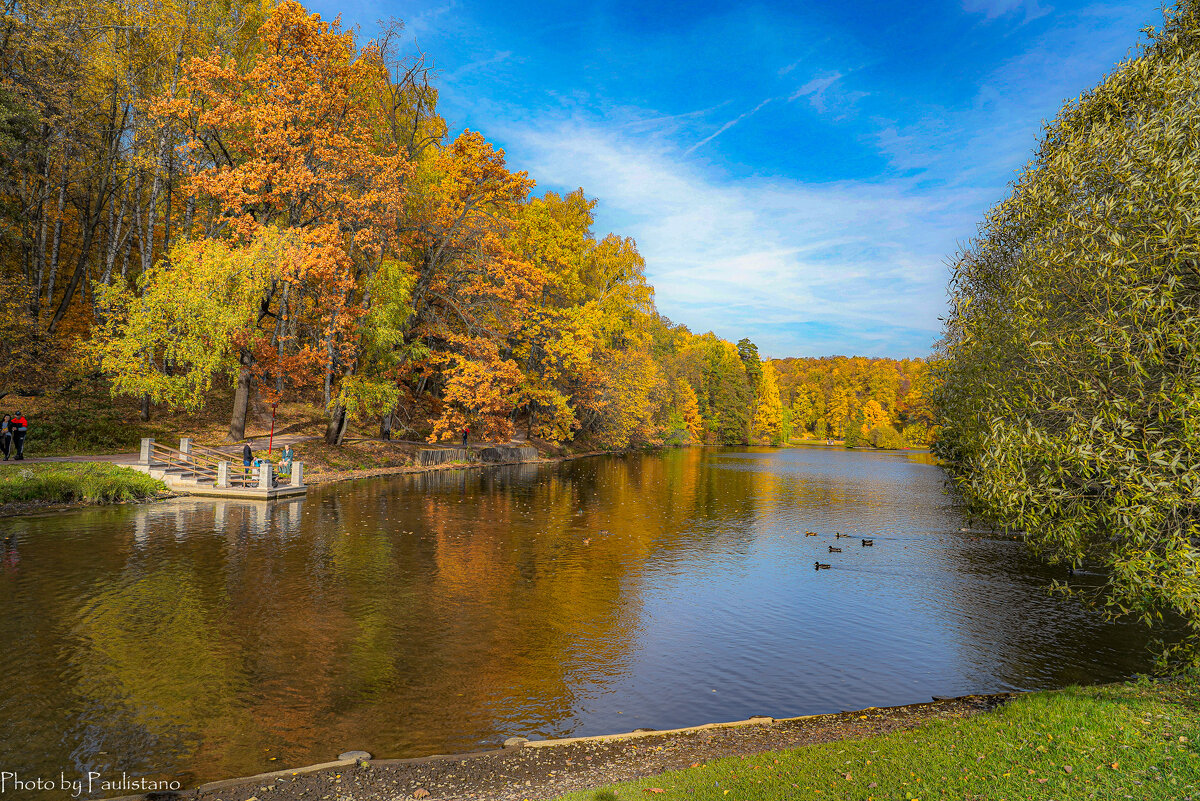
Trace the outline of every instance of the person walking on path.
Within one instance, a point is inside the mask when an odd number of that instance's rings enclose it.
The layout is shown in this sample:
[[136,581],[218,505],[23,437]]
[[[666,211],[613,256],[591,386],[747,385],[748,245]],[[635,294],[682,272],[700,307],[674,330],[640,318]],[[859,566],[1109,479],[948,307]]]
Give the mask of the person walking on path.
[[462,434],[462,446],[466,446],[468,442],[469,427],[465,427]]
[[0,448],[3,452],[3,461],[9,460],[12,439],[11,424],[11,415],[5,414],[0,422]]
[[248,442],[244,444],[242,453],[245,479],[248,479],[250,474],[250,469],[253,463],[253,454],[249,443]]
[[26,437],[28,430],[28,422],[22,413],[18,411],[15,417],[10,420],[10,427],[12,442],[16,453],[15,460],[24,460],[23,450]]

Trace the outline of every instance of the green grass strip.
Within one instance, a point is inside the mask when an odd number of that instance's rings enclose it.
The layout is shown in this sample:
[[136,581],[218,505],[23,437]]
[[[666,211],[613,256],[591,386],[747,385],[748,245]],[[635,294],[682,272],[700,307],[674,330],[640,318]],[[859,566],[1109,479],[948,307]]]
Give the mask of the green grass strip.
[[848,801],[958,799],[1000,801],[1095,799],[1151,799],[1200,801],[1200,683],[1193,677],[1164,682],[1142,681],[1098,687],[1075,687],[1020,697],[996,711],[957,721],[937,721],[913,730],[883,736],[824,744],[748,757],[713,760],[694,768],[563,796],[561,801],[610,801],[626,799],[677,798],[720,801],[751,801],[755,799],[844,799]]
[[144,500],[167,490],[161,482],[131,468],[101,463],[42,463],[26,465],[18,463],[0,466],[0,504],[27,502],[70,503],[82,502],[104,504]]

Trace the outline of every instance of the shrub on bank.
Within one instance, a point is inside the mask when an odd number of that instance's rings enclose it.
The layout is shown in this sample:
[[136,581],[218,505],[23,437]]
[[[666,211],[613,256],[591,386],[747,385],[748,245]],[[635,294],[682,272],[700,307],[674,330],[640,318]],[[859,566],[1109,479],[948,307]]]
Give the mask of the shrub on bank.
[[892,426],[877,426],[870,431],[869,436],[869,441],[872,447],[879,449],[899,449],[905,447],[905,442],[899,433]]
[[913,447],[926,447],[929,443],[929,433],[927,428],[924,424],[918,423],[913,423],[903,428],[902,437],[908,446]]
[[104,504],[143,500],[154,497],[167,489],[161,482],[135,470],[115,465],[95,463],[43,463],[23,466],[18,463],[0,467],[0,504],[27,502],[67,503],[80,502]]
[[[1047,128],[1035,159],[1016,182],[1009,197],[990,211],[975,241],[956,263],[951,286],[952,306],[934,373],[934,399],[941,427],[936,448],[973,516],[1023,533],[1027,543],[1050,560],[1102,567],[1110,610],[1155,622],[1177,613],[1188,619],[1200,643],[1200,395],[1196,383],[1200,358],[1200,218],[1195,201],[1200,190],[1200,0],[1181,0],[1167,15],[1166,24],[1097,87],[1069,103]],[[1081,597],[1102,597],[1088,584]]]

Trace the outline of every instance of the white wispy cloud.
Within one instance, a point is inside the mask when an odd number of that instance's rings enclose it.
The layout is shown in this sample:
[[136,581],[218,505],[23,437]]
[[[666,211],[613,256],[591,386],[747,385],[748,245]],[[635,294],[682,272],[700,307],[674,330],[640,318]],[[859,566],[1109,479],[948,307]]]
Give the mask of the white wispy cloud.
[[[598,222],[637,239],[663,312],[697,330],[712,329],[727,337],[751,336],[767,352],[778,356],[798,353],[796,329],[815,325],[839,331],[842,344],[862,353],[923,354],[936,336],[946,277],[944,258],[958,236],[969,229],[981,199],[968,191],[920,195],[904,182],[846,182],[811,184],[781,179],[730,181],[707,174],[671,143],[670,137],[630,137],[618,128],[572,117],[533,127],[508,127],[502,137],[543,185],[566,188],[582,185],[598,202]],[[825,352],[828,343],[813,343],[810,353]]]
[[[444,84],[442,101],[505,148],[513,168],[527,170],[544,189],[569,190],[581,186],[597,200],[597,231],[633,236],[639,243],[662,312],[696,330],[712,330],[729,339],[750,335],[767,355],[811,355],[834,352],[900,356],[925,354],[938,334],[945,301],[946,261],[970,238],[987,207],[1001,199],[1013,174],[1032,154],[1041,120],[1055,115],[1063,100],[1092,85],[1144,22],[1145,11],[1114,3],[1091,7],[1025,27],[1027,21],[1049,10],[1033,0],[964,0],[964,9],[983,18],[977,29],[1001,19],[1023,30],[1020,50],[976,81],[974,96],[910,87],[868,68],[874,53],[813,45],[762,65],[767,78],[735,99],[700,109],[678,106],[651,107],[610,80],[579,81],[521,96],[518,91],[537,84],[511,70],[512,60],[492,71],[470,68],[496,56],[497,43],[475,31],[464,71]],[[804,159],[807,133],[824,140],[812,153],[851,153],[852,165],[817,164],[796,174],[863,175],[860,180],[808,181],[766,174],[762,164],[787,164],[786,158],[754,163],[757,144],[742,148],[738,134],[723,138],[700,159],[697,152],[735,127],[744,133],[753,125],[772,126],[778,146]],[[852,145],[838,150],[827,147],[831,133]],[[711,92],[695,105],[715,103]]]
[[787,100],[793,101],[808,96],[813,107],[822,112],[826,111],[825,92],[843,77],[842,73],[835,72],[828,75],[814,78],[796,90]]
[[756,107],[723,124],[718,130],[693,145],[686,150],[684,154],[687,155],[711,141],[747,118],[755,114],[771,102],[775,98],[767,98],[759,103]]
[[465,64],[446,74],[443,80],[450,81],[455,81],[470,73],[486,69],[490,67],[510,60],[513,56],[512,51],[505,50],[496,52],[490,56]]
[[983,14],[989,21],[1018,11],[1023,12],[1023,21],[1031,21],[1052,12],[1054,8],[1041,6],[1037,0],[963,0],[962,7],[967,13]]

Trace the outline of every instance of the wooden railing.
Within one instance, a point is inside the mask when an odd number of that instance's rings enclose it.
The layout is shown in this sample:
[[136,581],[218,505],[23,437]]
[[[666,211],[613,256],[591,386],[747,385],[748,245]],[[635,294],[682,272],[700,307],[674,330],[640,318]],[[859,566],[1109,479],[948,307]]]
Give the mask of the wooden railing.
[[210,466],[215,470],[221,462],[229,463],[227,480],[228,486],[243,487],[258,487],[259,483],[257,472],[252,468],[247,468],[238,461],[237,457],[211,447],[189,443],[189,453],[197,464]]
[[189,443],[187,452],[152,440],[143,440],[142,463],[166,466],[167,470],[177,470],[185,476],[195,480],[211,482],[215,486],[220,484],[223,463],[225,466],[225,487],[259,488],[260,483],[258,470],[233,462],[233,458],[218,450]]
[[234,462],[235,456],[211,447],[191,443],[190,447],[190,451],[194,454],[212,459],[216,461],[227,461]]
[[179,469],[197,479],[211,480],[215,482],[217,475],[217,467],[211,465],[197,464],[188,455],[177,449],[157,442],[151,442],[151,461],[155,463],[164,464],[170,469]]

